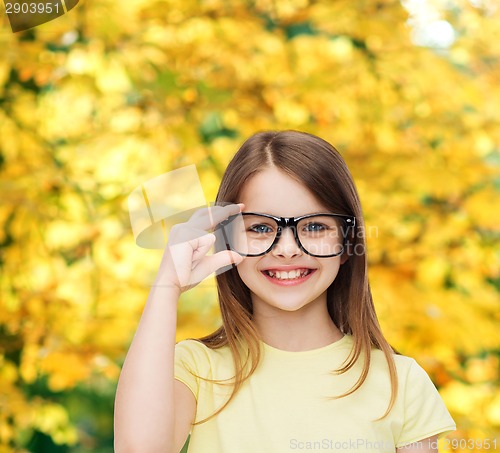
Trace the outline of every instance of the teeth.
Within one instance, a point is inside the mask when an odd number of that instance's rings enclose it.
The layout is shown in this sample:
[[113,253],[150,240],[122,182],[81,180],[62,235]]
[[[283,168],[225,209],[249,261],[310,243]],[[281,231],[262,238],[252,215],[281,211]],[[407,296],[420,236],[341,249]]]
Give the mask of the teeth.
[[267,272],[271,277],[283,280],[287,280],[294,279],[299,277],[303,277],[311,272],[310,271],[309,269],[297,269],[288,272],[284,271],[272,271],[268,270]]

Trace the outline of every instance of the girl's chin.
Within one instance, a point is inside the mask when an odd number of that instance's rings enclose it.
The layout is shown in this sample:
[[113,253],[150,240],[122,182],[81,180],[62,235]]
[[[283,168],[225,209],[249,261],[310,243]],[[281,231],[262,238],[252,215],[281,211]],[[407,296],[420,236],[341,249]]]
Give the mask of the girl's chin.
[[277,313],[277,312],[288,313],[298,312],[307,307],[308,309],[326,304],[326,291],[322,294],[308,294],[306,295],[298,293],[286,295],[282,294],[273,294],[262,290],[256,293],[252,292],[252,302],[254,313],[259,313],[267,317]]

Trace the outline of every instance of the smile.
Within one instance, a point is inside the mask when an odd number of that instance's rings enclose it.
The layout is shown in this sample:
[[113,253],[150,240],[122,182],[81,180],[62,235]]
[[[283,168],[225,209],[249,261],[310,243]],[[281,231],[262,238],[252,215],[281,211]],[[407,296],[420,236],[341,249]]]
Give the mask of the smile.
[[269,270],[263,271],[266,273],[271,277],[283,280],[295,279],[296,278],[303,277],[310,273],[313,269],[296,269],[288,272],[284,271],[277,271]]
[[301,283],[307,279],[310,275],[316,271],[316,269],[296,269],[288,271],[268,270],[261,271],[268,279],[274,283],[279,284],[283,284],[288,285]]

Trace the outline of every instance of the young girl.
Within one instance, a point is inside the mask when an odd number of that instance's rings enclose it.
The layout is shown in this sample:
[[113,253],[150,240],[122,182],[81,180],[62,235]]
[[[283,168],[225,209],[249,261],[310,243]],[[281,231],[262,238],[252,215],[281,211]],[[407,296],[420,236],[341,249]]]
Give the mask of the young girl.
[[[246,141],[231,161],[223,177],[217,198],[217,206],[198,211],[187,223],[173,226],[160,268],[120,376],[115,406],[115,447],[117,452],[179,453],[190,432],[189,452],[240,453],[275,453],[309,450],[376,452],[414,451],[425,452],[437,451],[437,434],[454,430],[455,425],[428,375],[413,359],[397,354],[383,337],[375,312],[367,276],[363,219],[358,194],[344,160],[331,145],[318,137],[295,131],[257,133]],[[175,344],[176,310],[180,293],[191,287],[215,271],[223,326],[201,340],[186,340]],[[206,255],[216,240],[216,254]]]

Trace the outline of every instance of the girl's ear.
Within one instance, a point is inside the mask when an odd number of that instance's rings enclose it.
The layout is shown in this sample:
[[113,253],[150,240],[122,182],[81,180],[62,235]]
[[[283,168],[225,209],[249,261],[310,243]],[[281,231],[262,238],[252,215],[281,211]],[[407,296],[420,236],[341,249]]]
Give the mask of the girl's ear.
[[344,249],[340,260],[341,265],[347,262],[350,256],[352,256],[356,250],[356,245],[357,240],[356,227],[354,226],[350,226],[346,228],[343,245]]
[[353,243],[351,242],[351,238],[348,238],[348,239],[345,244],[343,254],[342,252],[341,259],[341,265],[345,263],[349,258],[350,255],[352,255],[353,249]]

